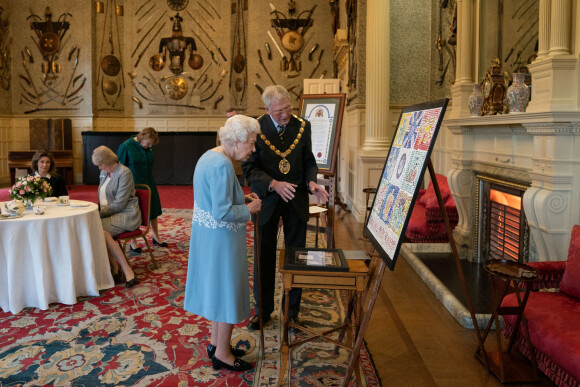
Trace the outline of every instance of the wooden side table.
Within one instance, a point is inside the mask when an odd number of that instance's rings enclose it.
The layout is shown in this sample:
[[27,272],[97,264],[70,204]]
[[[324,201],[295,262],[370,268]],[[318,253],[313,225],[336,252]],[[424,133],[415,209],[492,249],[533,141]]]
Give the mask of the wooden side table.
[[[349,272],[327,271],[289,270],[284,268],[283,255],[281,254],[280,270],[282,277],[285,295],[283,335],[283,340],[281,348],[282,356],[278,385],[282,382],[289,359],[290,348],[297,346],[318,338],[331,342],[341,347],[351,349],[351,343],[344,344],[327,336],[327,335],[345,328],[348,330],[354,328],[355,333],[359,331],[361,313],[362,299],[369,273],[369,269],[363,260],[348,260]],[[317,331],[289,321],[289,293],[292,288],[310,288],[350,290],[354,292],[353,297],[354,312],[355,318],[352,325],[348,315],[345,319],[345,324],[326,331]],[[289,344],[289,327],[308,333],[309,337]],[[356,371],[358,385],[360,385],[360,373],[357,366]]]
[[[491,260],[484,264],[484,269],[491,274],[492,288],[495,303],[493,313],[483,334],[482,341],[482,347],[494,322],[495,321],[497,345],[497,351],[488,351],[482,352],[479,346],[475,355],[486,365],[486,356],[489,369],[502,383],[525,382],[534,382],[538,380],[538,371],[533,348],[531,344],[527,323],[524,312],[531,288],[530,283],[538,278],[537,270],[527,265],[512,261]],[[520,324],[523,324],[523,331],[525,340],[532,358],[532,367],[515,357],[511,353],[516,337],[519,333]],[[514,332],[508,343],[507,350],[503,351],[501,343],[501,335],[499,327],[499,315],[513,315],[517,316],[514,326]],[[501,307],[503,298],[509,293],[515,293],[518,305],[511,307]],[[501,293],[498,293],[494,283],[494,279],[503,282]],[[526,288],[522,299],[520,285]]]

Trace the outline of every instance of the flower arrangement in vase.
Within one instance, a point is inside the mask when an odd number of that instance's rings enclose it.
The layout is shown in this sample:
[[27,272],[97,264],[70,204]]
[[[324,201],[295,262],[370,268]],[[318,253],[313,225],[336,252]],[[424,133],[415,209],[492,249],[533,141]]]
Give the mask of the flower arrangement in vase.
[[39,176],[28,175],[28,176],[19,178],[9,191],[9,197],[14,200],[14,199],[22,201],[27,205],[32,205],[38,199],[43,199],[50,196],[52,193],[52,188],[47,181]]

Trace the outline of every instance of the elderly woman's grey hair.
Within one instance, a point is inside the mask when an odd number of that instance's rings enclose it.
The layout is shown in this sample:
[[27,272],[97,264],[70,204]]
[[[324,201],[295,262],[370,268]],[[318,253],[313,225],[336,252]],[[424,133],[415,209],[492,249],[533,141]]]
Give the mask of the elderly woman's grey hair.
[[262,94],[262,99],[265,105],[269,108],[275,103],[281,100],[285,99],[290,101],[291,97],[287,90],[283,86],[277,85],[271,85],[267,86]]
[[224,126],[219,129],[219,138],[222,144],[228,147],[232,147],[239,143],[243,143],[247,142],[250,135],[254,135],[259,132],[260,128],[259,122],[255,119],[250,117],[238,114],[227,119]]
[[92,160],[93,164],[97,166],[101,164],[108,165],[112,165],[118,163],[118,158],[116,154],[109,148],[105,146],[100,146],[95,148],[92,155]]

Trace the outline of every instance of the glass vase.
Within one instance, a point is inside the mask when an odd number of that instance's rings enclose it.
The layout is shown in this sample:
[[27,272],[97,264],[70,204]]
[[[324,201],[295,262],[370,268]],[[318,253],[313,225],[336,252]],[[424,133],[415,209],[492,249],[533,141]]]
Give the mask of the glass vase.
[[526,73],[513,73],[513,83],[508,87],[506,95],[509,113],[518,113],[525,112],[525,110],[529,101],[530,94],[529,87],[524,83]]
[[481,90],[481,86],[476,83],[473,86],[473,93],[470,95],[469,100],[470,116],[481,116],[482,110],[483,100],[483,96]]

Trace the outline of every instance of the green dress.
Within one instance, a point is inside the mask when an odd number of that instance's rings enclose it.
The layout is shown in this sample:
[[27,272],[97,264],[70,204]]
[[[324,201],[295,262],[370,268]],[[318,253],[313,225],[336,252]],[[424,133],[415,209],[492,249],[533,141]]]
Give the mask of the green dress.
[[136,137],[131,137],[120,145],[117,152],[117,155],[120,162],[131,170],[135,184],[145,184],[149,186],[151,190],[151,202],[150,219],[156,219],[162,212],[159,194],[155,183],[153,173],[154,155],[153,148],[145,149],[139,142],[134,139]]

